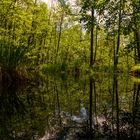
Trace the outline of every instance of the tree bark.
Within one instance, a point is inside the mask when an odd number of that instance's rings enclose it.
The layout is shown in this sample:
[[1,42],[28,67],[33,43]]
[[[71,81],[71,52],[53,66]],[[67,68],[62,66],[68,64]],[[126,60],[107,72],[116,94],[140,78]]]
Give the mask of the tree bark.
[[115,54],[115,58],[114,63],[115,70],[117,70],[118,60],[119,51],[120,45],[120,40],[121,28],[122,14],[121,10],[122,12],[122,0],[120,0],[119,11],[118,15],[119,14],[118,28],[117,39],[117,46]]
[[98,28],[96,24],[96,35],[95,40],[96,38],[95,43],[95,48],[94,55],[93,58],[94,56],[93,63],[95,63],[96,59],[97,50],[98,44]]
[[93,65],[93,50],[94,40],[93,36],[94,38],[94,32],[93,34],[94,28],[94,9],[92,5],[91,14],[92,21],[91,28],[91,33],[90,46],[90,67],[94,66]]

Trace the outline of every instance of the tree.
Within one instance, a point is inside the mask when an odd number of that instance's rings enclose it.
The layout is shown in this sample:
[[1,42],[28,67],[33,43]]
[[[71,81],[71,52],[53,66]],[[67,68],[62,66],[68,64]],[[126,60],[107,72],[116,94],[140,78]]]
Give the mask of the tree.
[[136,52],[137,58],[136,58],[139,64],[140,62],[140,14],[139,10],[140,4],[138,1],[139,0],[132,0],[132,8],[133,10],[132,17],[131,21],[132,19],[132,28],[134,35],[134,43],[136,48]]
[[[93,30],[94,32],[95,19],[94,15],[95,1],[91,1],[83,0],[81,3],[81,11],[80,11],[82,15],[81,21],[85,23],[86,27],[85,25],[86,29],[90,30],[90,67],[94,66],[93,65],[93,50],[94,42],[93,37],[94,39],[94,34]],[[90,16],[89,14],[90,11]]]

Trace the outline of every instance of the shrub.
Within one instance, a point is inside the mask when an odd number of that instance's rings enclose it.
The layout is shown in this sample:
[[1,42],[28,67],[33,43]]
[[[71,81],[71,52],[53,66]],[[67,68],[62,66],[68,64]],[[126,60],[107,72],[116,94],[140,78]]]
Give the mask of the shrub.
[[0,46],[0,69],[1,69],[0,73],[1,77],[5,77],[6,75],[8,75],[7,77],[10,77],[11,78],[17,75],[18,77],[18,73],[19,67],[23,67],[25,64],[25,55],[27,51],[27,48],[25,47],[18,47],[14,45],[10,45],[5,43],[1,43]]

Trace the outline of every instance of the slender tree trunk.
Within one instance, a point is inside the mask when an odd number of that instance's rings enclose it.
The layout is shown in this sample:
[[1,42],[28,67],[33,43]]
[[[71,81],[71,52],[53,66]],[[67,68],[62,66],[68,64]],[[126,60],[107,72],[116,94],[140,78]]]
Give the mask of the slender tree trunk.
[[137,56],[138,54],[137,59],[139,64],[140,62],[140,41],[138,29],[136,28],[134,35],[135,33],[135,40],[137,47]]
[[60,20],[59,32],[58,37],[57,50],[57,54],[58,54],[60,46],[61,36],[62,30],[62,26],[64,17],[64,13],[63,12]]
[[93,62],[95,63],[96,59],[97,50],[98,44],[98,28],[96,24],[96,36],[95,45],[94,58]]
[[137,63],[137,50],[136,49],[138,48],[134,48],[134,59],[136,65]]
[[91,76],[90,79],[90,88],[89,101],[90,105],[89,106],[89,131],[92,132],[92,110],[93,100],[92,102],[93,94],[93,80]]
[[[31,25],[30,36],[29,34],[28,41],[28,46],[33,45],[34,48],[36,46],[36,42],[35,35],[37,34],[33,33],[31,33],[35,30],[36,26],[35,19],[36,21],[35,17],[36,11],[35,8],[32,15],[33,17],[33,19]],[[34,4],[34,8],[37,6],[37,0],[35,0]]]
[[113,124],[114,120],[114,106],[115,98],[114,100],[115,94],[114,96],[115,92],[115,85],[114,81],[115,81],[113,77],[113,79],[112,86],[113,84],[112,88],[113,86],[112,90],[113,88],[112,101],[112,129],[114,132],[114,122]]
[[116,117],[117,123],[116,121],[117,125],[117,137],[119,140],[120,133],[119,135],[120,127],[119,129],[120,125],[119,121],[120,123],[119,118],[119,102],[118,89],[118,83],[116,75],[115,77],[115,87],[116,101]]
[[113,50],[114,56],[113,54],[114,58],[114,73],[115,71],[116,67],[115,69],[116,61],[115,63],[116,59],[116,38],[114,34],[113,43]]
[[133,97],[132,110],[132,116],[133,114],[132,120],[132,124],[133,126],[131,130],[131,136],[132,138],[134,134],[134,130],[135,120],[135,112],[136,114],[135,109],[135,98],[137,90],[137,86],[135,82],[134,84],[134,88]]
[[94,9],[92,5],[91,14],[92,22],[91,29],[91,33],[90,46],[90,67],[94,66],[93,65],[93,49],[94,37],[93,39],[94,35],[93,33],[94,29]]
[[135,7],[138,7],[139,6],[137,0],[133,0],[132,2],[133,8],[133,16],[134,30],[133,29],[134,35],[134,39],[136,46],[136,52],[137,50],[136,54],[137,58],[136,57],[137,63],[140,63],[140,24],[139,20],[140,18],[140,14],[138,12],[140,11]]
[[97,113],[96,115],[97,111],[96,100],[96,84],[94,79],[93,80],[94,93],[94,120],[93,125],[95,126],[97,123]]
[[114,64],[115,70],[117,70],[118,60],[119,51],[120,45],[120,40],[121,28],[122,14],[122,0],[120,0],[119,11],[118,15],[119,13],[118,17],[119,15],[118,27],[117,40],[117,46],[115,54],[115,60]]
[[[119,102],[118,89],[118,80],[116,75],[114,73],[113,78],[113,98],[114,98],[114,94],[116,98],[115,97],[116,101],[116,109],[115,107],[116,111],[116,125],[117,137],[119,140],[119,130],[120,132],[119,128],[120,130],[119,126],[120,128],[119,115]],[[114,107],[113,106],[113,108],[114,108]],[[112,111],[113,111],[113,110],[112,109]],[[113,100],[114,100],[114,99],[113,99]]]
[[133,99],[132,114],[133,115],[132,124],[133,126],[131,130],[131,136],[133,137],[137,135],[139,133],[137,133],[139,130],[137,123],[138,123],[137,120],[138,120],[139,112],[139,98],[140,88],[140,84],[136,85],[138,84],[134,83],[134,90]]
[[60,112],[61,114],[60,106],[60,102],[59,95],[57,87],[57,85],[55,83],[55,87],[57,99],[58,112],[59,120],[59,125],[62,126],[62,122]]

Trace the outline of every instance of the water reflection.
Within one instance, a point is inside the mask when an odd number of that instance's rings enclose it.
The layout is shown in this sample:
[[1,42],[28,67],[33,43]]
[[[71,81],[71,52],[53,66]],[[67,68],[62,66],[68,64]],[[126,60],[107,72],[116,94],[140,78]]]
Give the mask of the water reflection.
[[34,139],[37,140],[43,140],[54,139],[65,140],[70,139],[74,140],[83,139],[139,139],[140,135],[140,111],[139,98],[140,84],[132,81],[130,78],[122,76],[103,74],[97,74],[91,77],[84,76],[79,79],[74,79],[70,77],[61,79],[59,76],[58,78],[54,77],[48,76],[30,84],[23,88],[19,88],[15,85],[8,87],[1,87],[0,96],[0,139],[5,140],[21,139],[30,140]]
[[84,105],[81,105],[80,114],[81,115],[77,116],[73,115],[71,118],[71,120],[72,120],[78,123],[82,123],[86,121],[87,119],[87,112],[85,108],[85,107],[82,106]]
[[140,122],[139,117],[140,119],[140,109],[139,96],[140,88],[140,84],[138,84],[134,83],[134,89],[133,100],[132,113],[131,117],[132,115],[132,123],[131,136],[136,137],[137,137],[137,135],[138,133],[140,137],[140,126],[136,123]]
[[17,89],[16,85],[12,85],[8,86],[1,86],[0,97],[0,123],[0,139],[13,139],[11,138],[15,137],[15,130],[11,129],[15,127],[15,123],[17,123],[13,121],[15,121],[23,118],[26,112],[26,108],[24,103],[23,103],[22,99],[18,94],[16,91],[17,91]]

